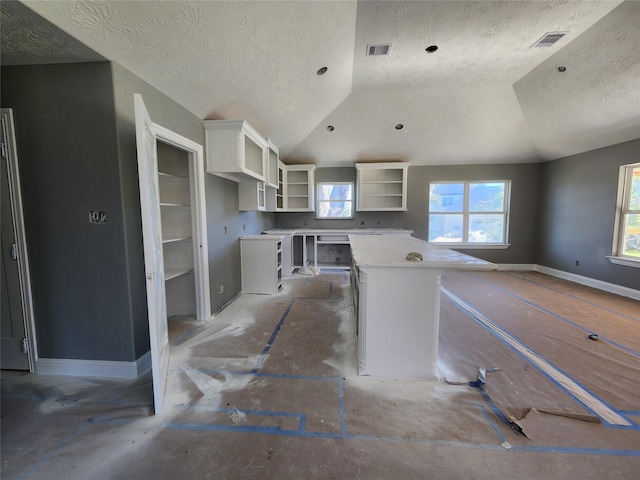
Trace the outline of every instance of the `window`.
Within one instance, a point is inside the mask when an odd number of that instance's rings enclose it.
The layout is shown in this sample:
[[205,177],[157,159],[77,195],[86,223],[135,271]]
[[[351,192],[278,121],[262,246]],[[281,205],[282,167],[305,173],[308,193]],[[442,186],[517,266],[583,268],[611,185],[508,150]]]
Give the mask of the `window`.
[[620,170],[620,176],[618,188],[618,206],[616,214],[616,229],[614,236],[613,256],[618,258],[623,261],[617,261],[610,256],[612,262],[617,263],[630,264],[634,266],[635,261],[640,265],[640,164],[622,166]]
[[339,182],[335,183],[319,182],[317,185],[317,203],[317,218],[322,219],[349,219],[353,218],[353,198],[354,186],[353,182]]
[[428,241],[434,243],[486,245],[505,245],[507,241],[509,198],[510,194],[510,181],[466,181],[462,182],[430,182],[429,199],[429,226]]

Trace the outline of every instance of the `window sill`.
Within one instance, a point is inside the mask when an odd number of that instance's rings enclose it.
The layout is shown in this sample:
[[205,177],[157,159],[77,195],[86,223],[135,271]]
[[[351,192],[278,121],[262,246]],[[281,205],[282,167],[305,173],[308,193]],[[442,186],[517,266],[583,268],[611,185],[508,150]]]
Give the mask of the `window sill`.
[[629,257],[611,256],[607,256],[610,262],[615,264],[638,268],[640,268],[640,258],[636,259],[633,259]]
[[463,244],[461,243],[435,242],[428,242],[431,244],[436,246],[440,246],[455,249],[475,250],[498,249],[506,249],[510,247],[510,244],[490,244],[468,243]]

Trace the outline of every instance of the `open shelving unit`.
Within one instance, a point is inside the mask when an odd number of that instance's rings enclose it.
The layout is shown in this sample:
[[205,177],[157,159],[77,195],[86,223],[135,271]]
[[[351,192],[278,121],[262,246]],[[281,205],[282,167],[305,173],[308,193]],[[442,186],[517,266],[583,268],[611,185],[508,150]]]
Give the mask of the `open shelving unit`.
[[387,162],[385,163],[356,163],[357,175],[357,211],[407,211],[407,175],[409,163],[403,162]]
[[163,155],[160,146],[158,160],[158,180],[160,215],[162,231],[162,250],[164,265],[164,276],[168,315],[195,315],[196,304],[195,295],[194,260],[193,230],[189,163],[170,151]]
[[284,190],[285,202],[285,210],[290,212],[301,211],[314,211],[314,175],[315,165],[287,165],[284,172],[284,180],[285,186]]

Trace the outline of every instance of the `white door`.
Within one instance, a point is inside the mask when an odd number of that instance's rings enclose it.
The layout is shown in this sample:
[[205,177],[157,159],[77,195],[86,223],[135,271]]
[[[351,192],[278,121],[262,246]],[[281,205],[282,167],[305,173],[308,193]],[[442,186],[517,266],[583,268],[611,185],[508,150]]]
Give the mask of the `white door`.
[[169,349],[164,276],[164,265],[161,232],[156,139],[155,129],[140,95],[134,94],[136,133],[140,193],[147,297],[154,398],[155,413],[160,414],[162,410],[169,363]]
[[2,135],[1,139],[2,147],[1,182],[0,187],[1,197],[0,201],[1,209],[1,253],[0,257],[1,271],[0,285],[1,289],[1,310],[0,347],[1,356],[0,365],[2,369],[21,370],[29,370],[29,361],[26,351],[26,344],[25,319],[18,261],[18,242],[15,234],[13,210],[15,206],[10,192],[9,169],[9,152],[7,139],[9,126],[5,122],[5,117],[3,111],[2,124]]

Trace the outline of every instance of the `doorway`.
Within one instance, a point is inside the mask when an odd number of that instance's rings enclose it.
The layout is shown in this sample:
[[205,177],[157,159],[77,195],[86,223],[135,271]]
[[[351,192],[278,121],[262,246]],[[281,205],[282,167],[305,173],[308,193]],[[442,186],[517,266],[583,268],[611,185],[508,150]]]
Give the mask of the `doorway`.
[[28,370],[35,374],[36,349],[30,276],[22,206],[22,198],[12,109],[3,108],[1,112],[1,151],[2,161],[0,190],[1,194],[0,204],[2,208],[1,217],[1,252],[0,258],[1,268],[0,288],[1,292],[0,365],[2,369]]
[[[211,317],[204,189],[204,159],[202,146],[163,127],[154,123],[150,117],[141,95],[134,93],[135,121],[142,222],[147,301],[155,413],[162,413],[169,361],[167,292],[176,292],[177,304],[170,307],[192,310],[195,305],[196,320],[206,320]],[[179,280],[187,293],[180,293],[180,288],[169,287],[175,280]],[[163,152],[161,159],[158,155],[159,150]],[[189,281],[192,272],[193,282]]]

